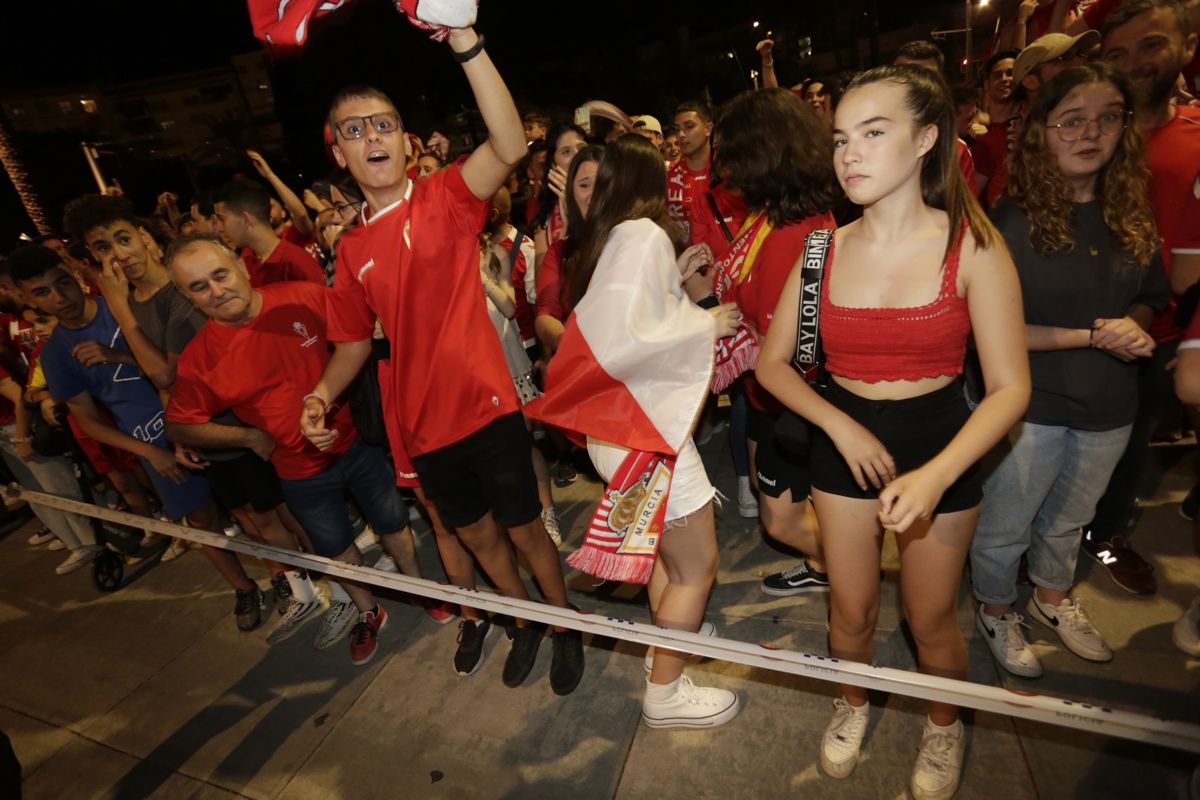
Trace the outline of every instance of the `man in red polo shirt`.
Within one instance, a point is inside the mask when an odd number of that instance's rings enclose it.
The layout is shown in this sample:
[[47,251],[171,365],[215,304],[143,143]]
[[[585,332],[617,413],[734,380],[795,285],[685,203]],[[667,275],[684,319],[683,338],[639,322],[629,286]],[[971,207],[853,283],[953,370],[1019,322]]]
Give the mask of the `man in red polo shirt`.
[[[524,129],[510,94],[483,47],[483,39],[470,28],[451,29],[447,39],[453,58],[462,64],[490,137],[469,156],[415,185],[406,175],[404,134],[399,114],[387,95],[367,87],[345,89],[332,101],[329,118],[335,160],[352,173],[366,200],[359,225],[343,234],[338,246],[334,290],[329,299],[330,336],[337,350],[304,404],[299,422],[309,439],[322,448],[334,440],[324,421],[324,399],[340,394],[366,362],[377,317],[395,349],[392,367],[393,392],[384,392],[385,408],[400,434],[392,452],[402,483],[414,472],[447,526],[456,528],[459,541],[439,536],[439,550],[451,582],[473,586],[473,571],[465,544],[503,595],[529,598],[501,525],[529,564],[548,603],[568,607],[559,555],[542,522],[528,436],[515,391],[479,285],[478,237],[487,219],[488,202],[526,152]],[[583,672],[584,655],[578,631],[555,630],[550,679],[555,693],[566,694],[574,690]],[[544,630],[520,620],[503,673],[506,685],[519,686],[531,670]],[[455,668],[464,676],[478,668],[489,620],[463,620]],[[406,468],[406,450],[414,468]]]
[[668,208],[672,216],[683,225],[691,244],[708,243],[716,261],[722,258],[734,236],[738,233],[747,215],[744,202],[712,176],[712,149],[711,138],[714,122],[711,106],[702,102],[690,101],[682,104],[676,110],[673,123],[679,131],[680,158],[669,166],[667,184]]
[[250,276],[251,284],[256,288],[269,284],[287,281],[306,281],[325,285],[325,274],[316,260],[306,249],[277,235],[270,223],[271,207],[270,196],[264,188],[250,181],[236,180],[222,186],[213,197],[214,225],[217,234],[233,249],[240,252]]
[[[1186,6],[1177,0],[1128,0],[1105,19],[1101,56],[1129,73],[1137,96],[1134,118],[1141,125],[1146,145],[1146,162],[1150,172],[1150,201],[1159,235],[1163,243],[1163,262],[1173,294],[1178,296],[1200,280],[1200,110],[1172,102],[1173,89],[1182,69],[1196,56],[1197,40]],[[1103,566],[1118,585],[1135,594],[1153,594],[1157,585],[1150,565],[1125,542],[1126,526],[1135,514],[1137,489],[1156,480],[1152,460],[1148,458],[1150,441],[1173,390],[1167,365],[1174,357],[1183,332],[1175,323],[1175,302],[1153,322],[1149,331],[1157,344],[1153,356],[1140,362],[1138,412],[1125,453],[1115,469],[1083,540],[1083,550]]]

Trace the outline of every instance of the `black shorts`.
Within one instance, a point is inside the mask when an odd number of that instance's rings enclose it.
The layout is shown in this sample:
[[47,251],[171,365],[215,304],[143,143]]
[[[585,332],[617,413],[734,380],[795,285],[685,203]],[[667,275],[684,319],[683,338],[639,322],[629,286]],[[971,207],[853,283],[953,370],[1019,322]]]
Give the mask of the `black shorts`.
[[230,460],[212,461],[204,472],[212,492],[218,503],[228,511],[238,510],[248,505],[256,512],[263,513],[272,510],[284,502],[282,491],[278,476],[270,462],[265,461],[251,451]]
[[793,453],[780,447],[775,438],[774,429],[780,416],[751,406],[749,407],[748,438],[756,442],[755,461],[754,465],[760,493],[775,498],[790,490],[792,502],[801,502],[810,495],[811,477],[808,452]]
[[529,524],[539,517],[542,509],[531,459],[532,443],[522,415],[518,412],[499,417],[464,439],[442,448],[411,458],[424,492],[435,505],[444,522],[450,527],[463,527],[477,522],[490,511],[501,526],[511,528]]
[[[894,460],[898,474],[906,473],[924,465],[944,449],[965,423],[970,413],[960,381],[956,381],[943,388],[914,398],[878,401],[865,399],[832,382],[823,391],[824,398],[862,425],[881,441]],[[872,487],[865,491],[858,486],[850,468],[829,437],[820,428],[814,428],[811,461],[814,488],[827,493],[852,498],[875,499],[880,492]],[[980,504],[984,473],[976,462],[943,494],[934,514],[967,510]]]

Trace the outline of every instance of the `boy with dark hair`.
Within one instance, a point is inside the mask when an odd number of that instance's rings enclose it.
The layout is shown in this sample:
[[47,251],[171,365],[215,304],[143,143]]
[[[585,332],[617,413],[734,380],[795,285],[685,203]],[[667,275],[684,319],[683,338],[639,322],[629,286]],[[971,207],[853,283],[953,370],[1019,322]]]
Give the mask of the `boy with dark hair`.
[[935,43],[925,40],[917,40],[902,45],[898,50],[893,60],[893,64],[907,64],[925,67],[941,74],[945,71],[945,57],[942,51]]
[[279,236],[271,224],[271,197],[265,189],[254,182],[239,180],[227,183],[215,193],[213,199],[215,232],[233,249],[240,252],[255,287],[285,281],[307,281],[325,285],[325,274],[316,260],[308,251],[298,245]]

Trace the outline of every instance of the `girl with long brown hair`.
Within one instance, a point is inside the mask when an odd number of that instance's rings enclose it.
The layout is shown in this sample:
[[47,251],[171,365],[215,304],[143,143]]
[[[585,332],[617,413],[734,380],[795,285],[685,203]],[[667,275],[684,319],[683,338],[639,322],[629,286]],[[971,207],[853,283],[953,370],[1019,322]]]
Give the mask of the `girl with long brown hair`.
[[1132,120],[1133,93],[1127,76],[1103,62],[1067,69],[1040,89],[1016,143],[1006,196],[991,215],[1013,254],[1022,286],[1033,391],[1029,408],[1011,433],[984,485],[985,499],[971,556],[973,590],[979,601],[975,622],[998,662],[1010,673],[1037,678],[1043,670],[1021,630],[1022,616],[1015,611],[1018,560],[1026,554],[1034,590],[1027,613],[1053,630],[1068,649],[1086,660],[1108,661],[1113,655],[1079,599],[1070,598],[1082,528],[1088,524],[1127,442],[1137,407],[1137,360],[1151,354],[1155,344],[1145,329],[1169,301],[1157,234],[1147,198],[1147,169],[1142,160],[1142,140]]
[[[599,163],[592,202],[581,228],[572,268],[564,278],[563,296],[568,318],[558,351],[548,369],[545,395],[526,408],[532,417],[586,436],[589,456],[608,487],[583,545],[567,562],[605,578],[645,581],[655,624],[694,633],[699,630],[718,563],[712,500],[715,494],[691,435],[712,378],[714,340],[734,334],[741,316],[731,303],[706,311],[689,300],[682,282],[711,260],[711,251],[703,243],[684,250],[682,233],[668,213],[665,166],[657,149],[646,138],[629,133],[608,144]],[[737,696],[728,690],[695,686],[683,672],[685,655],[658,647],[649,661],[642,720],[650,727],[711,727],[731,720],[740,707]],[[634,527],[626,510],[645,509],[645,497],[654,497],[655,520],[647,528]],[[601,549],[614,539],[623,543],[606,554]],[[594,561],[578,560],[582,552]]]
[[[782,294],[756,370],[763,387],[815,427],[811,450],[812,496],[820,526],[831,587],[830,650],[836,658],[870,663],[880,599],[880,555],[885,528],[894,531],[900,555],[900,594],[922,672],[960,679],[966,676],[967,650],[955,616],[959,587],[978,513],[981,480],[975,464],[1018,419],[1028,400],[1029,388],[1016,274],[998,235],[967,188],[957,162],[953,107],[948,89],[937,75],[919,66],[887,66],[863,72],[851,82],[836,109],[833,134],[835,171],[848,199],[864,208],[862,218],[833,232],[819,297],[820,327],[829,385],[819,394],[790,366],[796,347],[803,269],[794,269]],[[965,734],[953,705],[931,702],[910,787],[915,798],[949,798],[959,784]],[[866,689],[844,685],[819,751],[821,766],[832,777],[848,777],[857,761],[869,711]],[[973,412],[968,409],[959,380],[970,331],[974,332],[988,392]]]

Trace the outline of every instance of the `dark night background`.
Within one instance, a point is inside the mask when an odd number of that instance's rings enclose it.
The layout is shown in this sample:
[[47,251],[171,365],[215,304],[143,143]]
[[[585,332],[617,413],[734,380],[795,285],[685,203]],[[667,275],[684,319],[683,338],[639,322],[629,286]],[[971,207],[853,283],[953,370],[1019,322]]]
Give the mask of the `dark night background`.
[[[706,94],[718,102],[749,86],[746,71],[759,65],[753,46],[767,29],[776,41],[776,70],[783,85],[819,71],[800,60],[799,37],[811,36],[814,54],[845,69],[862,67],[873,20],[881,32],[928,22],[923,30],[962,27],[962,2],[850,0],[828,3],[743,1],[731,3],[617,2],[584,5],[538,0],[483,0],[476,28],[487,35],[488,48],[521,108],[539,107],[564,116],[585,99],[609,100],[629,113],[653,113],[666,122],[677,101]],[[24,3],[4,9],[5,46],[0,49],[0,97],[74,88],[99,87],[226,64],[231,56],[258,49],[244,1],[196,3],[131,0],[119,3]],[[283,150],[269,155],[276,172],[295,187],[325,175],[332,168],[321,147],[320,129],[328,100],[337,89],[356,82],[377,86],[394,97],[409,129],[425,137],[435,127],[462,135],[471,132],[473,102],[463,74],[441,45],[407,23],[388,0],[356,0],[312,25],[307,47],[297,55],[272,60],[271,77],[276,115],[284,130]],[[66,198],[96,189],[79,148],[80,135],[13,136],[53,226],[58,227]],[[174,190],[187,202],[193,192],[194,173],[166,164],[136,167],[137,154],[125,152],[101,160],[106,173],[116,176],[139,207],[149,211],[159,190]],[[7,177],[0,177],[0,249],[8,250],[19,232],[36,233]],[[961,42],[942,42],[951,62],[960,52]],[[742,70],[726,53],[736,51]]]

